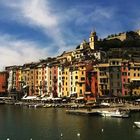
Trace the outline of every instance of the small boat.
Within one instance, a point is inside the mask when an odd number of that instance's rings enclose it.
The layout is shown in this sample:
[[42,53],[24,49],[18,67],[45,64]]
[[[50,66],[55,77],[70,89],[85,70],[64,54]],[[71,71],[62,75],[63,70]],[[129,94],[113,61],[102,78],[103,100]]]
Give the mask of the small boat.
[[104,117],[111,117],[124,118],[128,118],[130,116],[129,113],[130,112],[124,111],[116,110],[114,111],[98,111],[98,114]]
[[124,111],[116,110],[116,111],[111,113],[111,117],[124,118],[128,118],[130,116],[128,111]]
[[97,113],[101,116],[106,117],[110,117],[111,116],[111,112],[109,111],[97,111]]
[[135,126],[138,128],[140,128],[140,122],[134,122]]

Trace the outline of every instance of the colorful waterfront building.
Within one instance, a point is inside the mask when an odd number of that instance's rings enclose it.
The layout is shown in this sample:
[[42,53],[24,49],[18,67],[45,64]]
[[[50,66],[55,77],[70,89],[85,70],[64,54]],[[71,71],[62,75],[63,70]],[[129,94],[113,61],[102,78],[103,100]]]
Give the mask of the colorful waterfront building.
[[53,64],[52,66],[51,64],[51,79],[52,93],[53,97],[58,97],[57,89],[58,75],[58,68],[57,64]]
[[56,58],[58,62],[57,67],[58,65],[58,80],[57,85],[58,89],[57,87],[58,96],[61,97],[66,96],[70,96],[71,82],[70,70],[70,66],[72,63],[72,51],[66,51],[68,52],[63,52],[61,55]]
[[86,73],[86,65],[84,63],[81,62],[73,64],[70,68],[70,77],[71,77],[70,79],[71,83],[71,87],[70,91],[71,95],[74,94],[76,94],[77,97],[84,97],[85,90],[86,78],[85,79]]
[[98,85],[97,83],[98,91],[98,96],[110,96],[110,80],[109,76],[110,74],[110,70],[109,63],[101,63],[96,65],[97,69],[97,77]]
[[3,95],[7,94],[7,90],[8,84],[7,83],[8,75],[7,71],[2,71],[4,72],[0,72],[0,96]]
[[57,89],[58,97],[62,97],[63,96],[62,89],[62,83],[63,85],[62,80],[62,66],[60,65],[58,65],[58,79],[57,86],[58,88]]
[[[130,61],[129,64],[129,73],[130,77],[129,75],[130,79],[130,84],[132,84],[132,88],[131,86],[132,89],[132,94],[135,95],[140,95],[140,60],[136,60],[134,61]],[[131,89],[129,88],[128,88],[129,92]]]
[[121,96],[122,94],[122,83],[120,82],[122,82],[121,78],[122,80],[121,75],[121,67],[122,59],[120,58],[113,58],[109,59],[109,75],[110,87],[110,91],[111,95],[116,96]]
[[127,86],[130,82],[130,73],[129,69],[130,71],[129,61],[127,60],[123,60],[121,64],[121,76],[122,90],[122,96],[128,95],[128,90]]
[[23,80],[22,78],[24,84],[28,87],[27,95],[33,95],[31,88],[30,75],[30,67],[31,63],[26,63],[25,65],[24,63],[22,70],[23,70],[22,74],[23,78],[22,76]]

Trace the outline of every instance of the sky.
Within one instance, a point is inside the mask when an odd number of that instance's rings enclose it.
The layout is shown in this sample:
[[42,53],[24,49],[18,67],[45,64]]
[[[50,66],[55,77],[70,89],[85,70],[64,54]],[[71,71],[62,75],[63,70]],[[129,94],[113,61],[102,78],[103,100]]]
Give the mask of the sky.
[[127,31],[140,29],[140,0],[134,0],[133,1],[127,0],[0,0],[0,69],[2,70],[5,66],[18,65],[22,65],[25,63],[35,62],[48,57],[54,57],[60,55],[65,51],[73,50],[85,39],[88,41],[89,36],[91,32],[95,30],[99,38],[104,38],[110,34],[113,34]]

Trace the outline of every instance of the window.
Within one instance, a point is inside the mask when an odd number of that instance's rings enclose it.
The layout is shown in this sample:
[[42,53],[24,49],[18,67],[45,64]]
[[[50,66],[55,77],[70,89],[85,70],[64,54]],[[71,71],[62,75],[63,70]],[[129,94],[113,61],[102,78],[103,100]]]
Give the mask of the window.
[[123,72],[122,74],[123,76],[127,76],[127,72]]
[[125,91],[125,95],[127,95],[127,91]]
[[113,74],[110,74],[110,78],[113,78]]
[[75,76],[75,79],[78,79],[78,76]]
[[120,76],[118,72],[117,76],[118,80]]
[[120,82],[118,82],[117,85],[120,86]]
[[84,81],[85,79],[85,77],[81,77],[81,81]]
[[82,94],[82,90],[80,88],[80,94]]

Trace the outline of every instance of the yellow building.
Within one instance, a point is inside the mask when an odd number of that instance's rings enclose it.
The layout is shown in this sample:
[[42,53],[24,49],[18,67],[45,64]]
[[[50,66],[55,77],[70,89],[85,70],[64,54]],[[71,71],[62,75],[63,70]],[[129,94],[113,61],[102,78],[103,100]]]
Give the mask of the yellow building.
[[134,84],[134,88],[132,92],[132,94],[136,95],[140,95],[140,61],[138,62],[129,62],[129,68],[128,75],[130,80],[129,81]]
[[70,96],[77,95],[77,97],[81,97],[82,96],[83,98],[85,91],[86,88],[85,87],[86,81],[86,77],[85,79],[86,75],[86,68],[84,63],[76,63],[72,65],[71,65],[69,70],[70,72]]
[[57,79],[58,77],[57,88],[58,95],[59,97],[66,96],[70,96],[70,86],[71,82],[70,77],[71,79],[70,75],[69,66],[71,64],[72,58],[72,51],[67,51],[69,52],[63,52],[63,53],[55,59],[58,61],[58,66],[57,64],[58,68],[58,69],[57,73],[58,71]]

